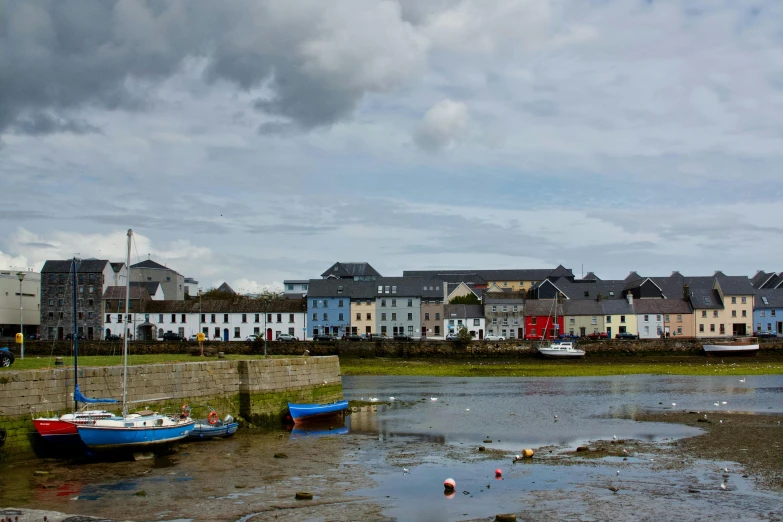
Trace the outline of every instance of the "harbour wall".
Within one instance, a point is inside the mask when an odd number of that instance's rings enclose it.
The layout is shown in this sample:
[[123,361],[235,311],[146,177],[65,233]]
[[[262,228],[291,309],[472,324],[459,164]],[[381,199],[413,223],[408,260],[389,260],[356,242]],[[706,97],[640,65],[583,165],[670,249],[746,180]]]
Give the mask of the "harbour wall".
[[[343,398],[338,356],[319,357],[270,358],[247,360],[203,360],[191,363],[155,364],[128,367],[127,396],[130,412],[148,408],[178,415],[183,404],[189,404],[193,418],[205,418],[212,407],[222,416],[230,413],[247,425],[256,426],[279,425],[289,402],[323,403]],[[0,451],[0,457],[23,455],[41,445],[32,422],[33,417],[66,413],[73,408],[73,368],[62,367],[54,369],[0,372],[0,438],[5,435]],[[78,370],[80,389],[88,397],[122,399],[122,366],[106,367],[83,367]],[[100,404],[103,409],[120,412],[118,404]]]

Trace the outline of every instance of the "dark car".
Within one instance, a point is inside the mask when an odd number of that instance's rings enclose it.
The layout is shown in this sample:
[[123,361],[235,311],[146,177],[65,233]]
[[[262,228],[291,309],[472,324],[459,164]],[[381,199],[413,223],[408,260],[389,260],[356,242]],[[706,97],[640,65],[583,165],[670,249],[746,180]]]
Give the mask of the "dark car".
[[110,334],[105,337],[105,340],[110,341],[118,341],[122,340],[122,337],[119,335],[114,334]]
[[754,336],[758,338],[773,338],[777,337],[776,333],[775,332],[767,331],[758,331],[753,333],[753,337]]
[[608,339],[608,334],[605,332],[594,332],[589,334],[585,336],[589,339]]
[[344,338],[348,341],[355,341],[353,342],[359,341],[363,341],[364,337],[360,335],[356,334],[349,334]]
[[186,341],[185,337],[180,335],[180,334],[172,332],[165,332],[162,337],[163,342],[164,341]]
[[334,341],[337,339],[336,338],[328,334],[318,334],[313,336],[313,341],[318,341],[329,342]]
[[[68,333],[70,334],[66,334],[65,339],[66,340],[73,340],[74,337],[72,333]],[[78,340],[86,340],[87,338],[86,336],[82,334],[78,334],[77,337]]]
[[633,334],[629,332],[621,332],[617,334],[616,333],[615,339],[626,340],[634,340],[638,339],[638,335]]
[[400,341],[414,341],[415,339],[411,336],[404,334],[396,334],[393,336],[393,340]]
[[384,334],[372,333],[368,335],[368,340],[374,341],[378,341],[389,340],[389,337]]
[[8,367],[12,365],[15,360],[13,353],[6,347],[2,347],[4,348],[0,348],[0,367]]
[[563,340],[575,340],[579,339],[579,336],[575,334],[565,333],[558,336],[558,339]]

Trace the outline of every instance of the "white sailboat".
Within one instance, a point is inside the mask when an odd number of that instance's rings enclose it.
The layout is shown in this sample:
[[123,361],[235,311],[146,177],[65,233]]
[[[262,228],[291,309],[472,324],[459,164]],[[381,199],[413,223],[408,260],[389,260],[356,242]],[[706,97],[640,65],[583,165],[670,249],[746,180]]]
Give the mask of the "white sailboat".
[[[174,417],[147,410],[130,414],[127,411],[127,386],[128,334],[124,338],[123,357],[123,375],[122,416],[96,420],[89,424],[77,425],[78,433],[85,445],[94,450],[115,450],[119,449],[136,450],[177,441],[185,438],[194,429],[195,423],[193,419],[186,416]],[[125,311],[126,320],[129,314],[130,286],[130,276],[126,281]],[[127,247],[126,266],[130,267],[130,254],[133,231],[129,229]]]
[[[551,358],[579,358],[585,356],[585,351],[577,348],[575,343],[571,341],[562,341],[557,339],[559,330],[559,325],[557,321],[558,312],[559,296],[555,296],[554,309],[555,338],[551,341],[549,345],[539,347],[538,350],[541,355]],[[543,338],[546,334],[546,328],[545,328]]]

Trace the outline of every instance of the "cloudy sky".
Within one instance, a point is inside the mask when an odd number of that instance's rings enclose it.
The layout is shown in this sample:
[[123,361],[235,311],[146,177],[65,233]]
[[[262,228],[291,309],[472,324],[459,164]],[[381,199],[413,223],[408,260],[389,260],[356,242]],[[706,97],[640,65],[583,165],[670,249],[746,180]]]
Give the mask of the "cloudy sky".
[[783,5],[780,1],[502,0],[398,0],[278,1],[0,0],[0,267],[41,267],[45,259],[79,256],[123,260],[125,230],[136,232],[132,262],[151,257],[210,287],[225,281],[243,291],[278,285],[285,279],[316,277],[335,261],[368,261],[384,275],[399,275],[404,268],[539,268],[559,265],[620,279],[633,269],[644,275],[707,275],[718,269],[735,276],[783,269]]

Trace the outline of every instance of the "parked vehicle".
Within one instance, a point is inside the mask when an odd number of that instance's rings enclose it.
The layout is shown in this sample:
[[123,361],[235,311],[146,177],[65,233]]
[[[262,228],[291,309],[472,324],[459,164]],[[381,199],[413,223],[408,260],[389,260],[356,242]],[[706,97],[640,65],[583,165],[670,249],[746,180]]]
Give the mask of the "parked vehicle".
[[579,339],[579,335],[569,333],[565,333],[558,336],[558,339],[563,340],[575,340]]
[[[74,337],[72,333],[68,333],[70,334],[66,334],[65,339],[66,340],[73,340]],[[77,334],[78,341],[79,340],[86,340],[87,338],[85,335],[81,334]]]
[[615,339],[626,340],[634,340],[638,339],[638,335],[633,334],[629,332],[621,332],[617,334],[616,333]]
[[277,336],[277,341],[289,341],[287,342],[294,341],[298,341],[298,338],[290,334],[284,333],[282,333]]
[[489,341],[502,341],[506,339],[505,337],[500,335],[489,334],[484,337],[484,340]]
[[378,341],[389,340],[389,337],[383,334],[382,334],[373,333],[369,334],[369,340],[374,341]]
[[774,338],[778,336],[775,332],[767,331],[757,331],[753,333],[753,336],[759,338]]
[[455,341],[459,340],[459,338],[458,334],[454,333],[450,333],[446,335],[445,340],[450,341]]
[[329,342],[334,341],[337,339],[336,338],[328,334],[318,334],[313,336],[313,340],[314,342],[318,341]]
[[351,341],[363,341],[364,339],[365,338],[361,335],[355,334],[350,334],[346,336],[346,340]]
[[105,340],[110,341],[118,341],[122,340],[122,337],[120,335],[114,334],[110,334],[105,337]]
[[592,340],[599,339],[608,339],[608,334],[605,332],[595,332],[588,334],[585,336],[589,339],[594,339]]
[[185,337],[180,335],[180,334],[172,332],[165,332],[162,337],[163,342],[164,341],[186,341]]
[[8,367],[12,365],[15,360],[15,357],[11,351],[6,347],[2,347],[4,348],[0,348],[0,367]]
[[393,336],[393,340],[400,341],[411,341],[415,340],[414,338],[408,335],[404,334],[396,334]]
[[251,343],[254,342],[259,341],[263,341],[263,335],[259,334],[251,334],[246,337],[246,341]]

